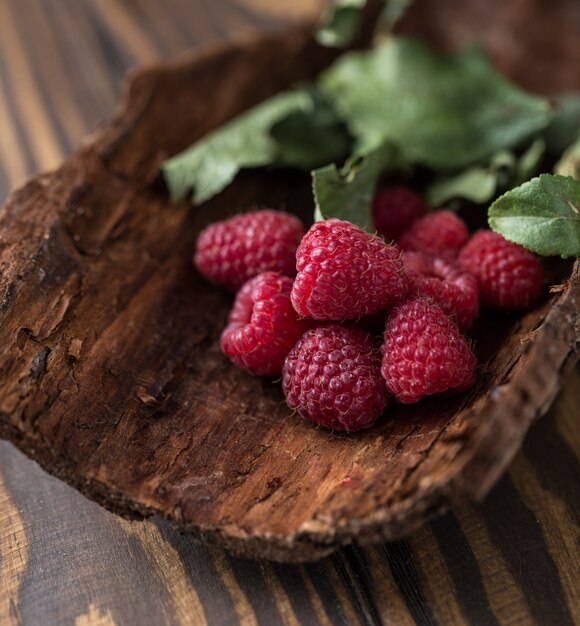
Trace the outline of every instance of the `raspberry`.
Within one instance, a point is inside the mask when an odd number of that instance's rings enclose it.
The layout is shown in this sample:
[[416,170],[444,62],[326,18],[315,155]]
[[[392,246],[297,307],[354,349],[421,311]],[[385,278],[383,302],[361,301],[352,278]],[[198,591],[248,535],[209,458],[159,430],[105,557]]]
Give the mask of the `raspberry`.
[[477,281],[473,275],[442,259],[415,252],[405,252],[403,260],[409,281],[411,292],[417,295],[429,296],[449,315],[455,318],[461,330],[469,329],[478,313],[479,305],[479,297]]
[[427,215],[413,223],[405,232],[400,239],[399,243],[404,250],[424,252],[446,259],[452,260],[456,258],[460,250],[467,242],[469,238],[469,231],[464,221],[451,211],[444,210]]
[[401,186],[383,187],[378,189],[375,196],[373,206],[373,216],[375,229],[388,240],[397,240],[404,231],[416,220],[428,212],[428,206],[424,200],[411,189]]
[[499,234],[489,231],[478,231],[471,239],[459,255],[459,264],[466,271],[470,272],[477,278],[482,304],[487,307],[505,310],[519,310],[524,309],[535,303],[541,295],[544,281],[544,270],[538,258],[532,253],[521,246],[507,240]]
[[307,331],[288,355],[283,366],[283,386],[288,405],[306,419],[325,427],[351,432],[370,427],[384,411],[388,398],[380,372],[381,360],[377,344],[370,335],[354,327],[332,324]]
[[292,301],[296,310],[303,316],[309,316],[317,320],[340,320],[355,319],[377,312],[402,298],[407,290],[407,280],[404,274],[400,253],[396,246],[388,245],[379,237],[370,235],[351,223],[334,219],[313,224],[296,251],[296,266],[298,271],[292,292]]
[[407,404],[417,402],[423,397],[450,390],[464,391],[474,383],[477,360],[455,322],[436,304],[429,298],[416,298],[394,306],[387,321],[382,349],[383,357],[381,372],[386,382],[386,388],[399,402]]
[[234,364],[257,375],[274,375],[280,373],[285,357],[302,335],[311,326],[308,321],[299,319],[291,303],[290,296],[292,285],[292,280],[275,272],[266,272],[255,277],[244,284],[238,293],[229,316],[229,322],[221,337],[221,348]]
[[271,210],[262,210],[235,216],[227,220],[210,224],[199,236],[193,264],[205,278],[231,291],[235,291],[249,279],[265,271],[276,271],[289,276],[295,276],[295,251],[304,233],[303,223],[296,217],[283,212]]

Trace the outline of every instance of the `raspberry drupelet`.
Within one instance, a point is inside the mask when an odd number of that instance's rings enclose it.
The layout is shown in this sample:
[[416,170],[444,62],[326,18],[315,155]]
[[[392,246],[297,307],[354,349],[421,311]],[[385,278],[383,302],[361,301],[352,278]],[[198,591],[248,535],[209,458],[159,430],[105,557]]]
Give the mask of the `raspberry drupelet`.
[[280,373],[285,357],[301,336],[311,325],[310,321],[298,317],[290,301],[292,280],[275,272],[266,272],[255,277],[246,283],[238,293],[229,316],[229,322],[221,337],[221,348],[236,366],[243,368],[254,374],[270,376]]
[[306,419],[328,428],[352,432],[370,427],[381,415],[388,403],[388,397],[380,371],[381,364],[380,351],[376,342],[368,333],[354,327],[335,324],[330,324],[307,331],[288,355],[283,366],[283,387],[288,405]]
[[264,271],[276,271],[288,276],[295,276],[295,255],[296,249],[304,233],[304,227],[299,218],[286,213],[267,209],[238,215],[226,220],[211,224],[199,235],[193,264],[203,276],[212,282],[230,291],[236,291],[249,279]]

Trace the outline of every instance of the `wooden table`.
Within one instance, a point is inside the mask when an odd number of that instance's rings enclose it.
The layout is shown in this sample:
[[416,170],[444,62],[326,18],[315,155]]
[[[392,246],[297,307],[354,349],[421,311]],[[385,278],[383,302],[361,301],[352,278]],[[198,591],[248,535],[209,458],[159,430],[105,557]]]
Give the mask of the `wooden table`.
[[[199,624],[225,625],[362,624],[535,624],[561,626],[580,622],[580,566],[578,552],[580,422],[579,371],[574,372],[552,411],[533,428],[507,474],[481,506],[461,506],[404,540],[368,548],[350,547],[314,565],[291,566],[235,560],[221,551],[196,544],[161,521],[128,522],[109,513],[42,471],[7,443],[0,443],[0,625],[53,626]],[[0,194],[2,198],[29,173],[56,166],[100,120],[110,115],[119,95],[122,77],[129,66],[252,30],[279,27],[315,11],[317,0],[278,2],[259,0],[0,0]]]

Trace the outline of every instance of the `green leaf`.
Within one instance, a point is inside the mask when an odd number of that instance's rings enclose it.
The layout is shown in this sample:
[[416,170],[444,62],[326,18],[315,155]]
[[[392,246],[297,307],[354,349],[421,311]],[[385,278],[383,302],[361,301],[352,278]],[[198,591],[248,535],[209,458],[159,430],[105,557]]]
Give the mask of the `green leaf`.
[[316,170],[312,173],[313,181],[313,190],[316,204],[315,217],[317,221],[334,217],[349,221],[370,232],[375,232],[372,216],[372,203],[377,183],[384,170],[401,168],[401,164],[397,150],[391,145],[386,145],[367,155],[355,155],[340,169],[335,165],[330,165]]
[[386,0],[385,6],[379,17],[379,27],[384,31],[388,32],[392,31],[396,24],[403,16],[414,0]]
[[481,50],[472,48],[454,56],[440,56],[419,41],[395,38],[369,52],[353,52],[342,56],[321,76],[320,87],[332,100],[357,142],[356,150],[367,154],[386,142],[394,143],[408,162],[423,164],[437,170],[459,170],[490,158],[500,150],[513,148],[547,126],[552,118],[548,101],[525,93],[504,79],[491,65]]
[[[366,0],[335,0],[330,6],[323,19],[323,24],[316,34],[316,39],[321,45],[334,48],[344,48],[352,44],[359,32],[361,24],[363,10],[367,3]],[[389,35],[396,24],[402,17],[414,0],[383,0],[385,5],[377,20],[374,33],[375,37]]]
[[344,158],[348,153],[348,135],[337,119],[330,106],[321,96],[310,88],[281,93],[267,100],[204,137],[185,151],[166,161],[162,166],[162,171],[173,200],[180,200],[186,197],[191,189],[195,190],[193,199],[197,203],[204,202],[225,188],[242,168],[257,167],[275,164],[302,167],[307,170],[334,159]]
[[344,125],[326,99],[322,98],[319,93],[312,91],[313,105],[312,110],[302,110],[292,113],[272,126],[270,133],[277,145],[277,155],[276,165],[306,170],[310,170],[332,162],[342,162],[352,152],[352,140]]
[[438,207],[446,204],[455,199],[463,199],[478,204],[483,204],[491,200],[496,194],[499,188],[505,188],[506,181],[511,180],[516,164],[516,159],[512,152],[506,151],[495,154],[488,166],[473,166],[454,176],[437,178],[426,190],[426,194],[432,205]]
[[543,174],[508,192],[496,200],[489,209],[488,216],[490,227],[508,239],[544,256],[580,257],[580,182],[572,178],[556,175]]
[[560,158],[564,151],[580,137],[580,93],[570,93],[559,97],[554,108],[554,119],[544,132],[543,137],[546,143],[548,156],[554,160]]
[[535,140],[527,150],[521,156],[517,164],[515,176],[515,184],[518,185],[527,181],[534,176],[538,174],[546,149],[546,144],[544,140],[540,138]]
[[504,150],[493,156],[489,164],[485,166],[479,165],[469,168],[454,176],[437,178],[426,190],[426,194],[432,205],[437,207],[448,204],[452,200],[460,199],[467,200],[476,204],[484,204],[489,202],[501,192],[525,182],[538,173],[545,150],[545,143],[543,139],[536,139],[518,160],[512,152]]
[[477,204],[482,204],[492,198],[496,191],[497,185],[497,172],[489,168],[476,166],[468,169],[456,176],[437,180],[428,188],[426,194],[429,201],[433,206],[438,207],[446,204],[451,200],[459,198],[471,201]]
[[342,48],[348,46],[356,36],[358,32],[362,17],[361,10],[366,5],[366,0],[335,0],[324,17],[323,26],[316,32],[316,39],[321,45],[334,48]]
[[567,176],[580,180],[580,138],[578,141],[570,146],[562,156],[561,160],[556,164],[555,173],[560,175]]

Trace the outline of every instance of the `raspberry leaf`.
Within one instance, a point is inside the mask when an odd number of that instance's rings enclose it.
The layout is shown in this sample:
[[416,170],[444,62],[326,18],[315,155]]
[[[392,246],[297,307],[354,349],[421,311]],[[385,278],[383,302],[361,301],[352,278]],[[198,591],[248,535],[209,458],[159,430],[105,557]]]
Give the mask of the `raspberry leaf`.
[[504,150],[494,155],[488,165],[478,165],[468,168],[459,174],[450,177],[444,176],[435,180],[426,190],[426,194],[432,205],[437,207],[447,205],[452,201],[462,199],[478,204],[483,204],[491,201],[501,193],[528,180],[538,173],[546,148],[544,139],[536,139],[518,160],[512,152]]
[[570,176],[580,181],[580,139],[577,141],[568,148],[556,166],[555,171],[558,174],[565,176]]
[[500,150],[511,149],[545,128],[552,119],[549,103],[545,100],[525,93],[510,83],[497,72],[480,49],[470,48],[453,56],[441,56],[421,42],[403,38],[393,38],[371,51],[347,53],[321,76],[320,87],[331,98],[356,140],[358,152],[369,153],[386,141],[396,144],[407,161],[424,165],[440,171],[459,170],[490,158]]
[[452,200],[460,198],[468,200],[477,204],[481,204],[491,199],[496,192],[497,184],[497,173],[494,169],[476,166],[466,170],[460,174],[450,178],[446,178],[435,181],[427,190],[427,198],[432,205],[437,207],[448,204]]
[[413,0],[386,0],[385,6],[382,11],[379,17],[379,21],[375,31],[376,34],[378,29],[380,34],[385,32],[390,33],[398,22],[404,15],[407,10],[413,2]]
[[496,200],[489,208],[488,216],[490,227],[508,239],[544,256],[580,257],[580,181],[564,176],[544,174],[508,192]]
[[276,143],[277,161],[273,164],[281,166],[309,170],[336,161],[343,161],[352,151],[352,139],[349,135],[344,125],[326,99],[322,98],[318,92],[312,90],[313,106],[308,110],[301,109],[290,114],[273,125],[269,132]]
[[537,138],[520,158],[517,164],[515,173],[516,181],[516,185],[522,184],[540,172],[540,167],[546,151],[546,142],[541,138]]
[[333,217],[348,221],[370,232],[374,232],[372,213],[372,203],[377,183],[382,173],[386,170],[402,168],[397,149],[388,144],[367,155],[355,155],[348,160],[341,169],[334,164],[315,170],[312,174],[312,182],[315,201],[315,220],[319,221]]
[[316,32],[316,40],[322,45],[333,48],[342,48],[348,46],[358,33],[362,16],[361,12],[366,3],[366,0],[335,0],[324,17],[322,27]]
[[571,93],[563,95],[556,99],[556,105],[554,109],[554,119],[545,130],[542,135],[546,143],[548,157],[553,160],[558,159],[575,140],[580,137],[580,93]]
[[301,89],[294,91],[281,93],[267,100],[204,137],[186,150],[163,163],[162,172],[174,201],[182,200],[194,189],[193,201],[197,203],[204,202],[218,193],[231,183],[240,169],[272,165],[290,165],[308,170],[330,161],[343,158],[347,152],[349,140],[345,130],[334,115],[328,103],[311,89]]
[[[316,40],[323,46],[334,48],[344,48],[352,44],[360,29],[363,10],[368,0],[334,0],[323,18],[323,24],[316,34]],[[375,35],[390,33],[395,25],[401,18],[413,0],[383,0],[385,6],[378,18],[375,28]]]
[[487,166],[479,165],[469,168],[455,176],[438,178],[428,187],[426,194],[431,204],[437,207],[448,204],[451,200],[464,199],[478,204],[482,204],[492,199],[497,194],[497,189],[513,176],[516,165],[515,155],[508,151],[501,151],[493,157]]

